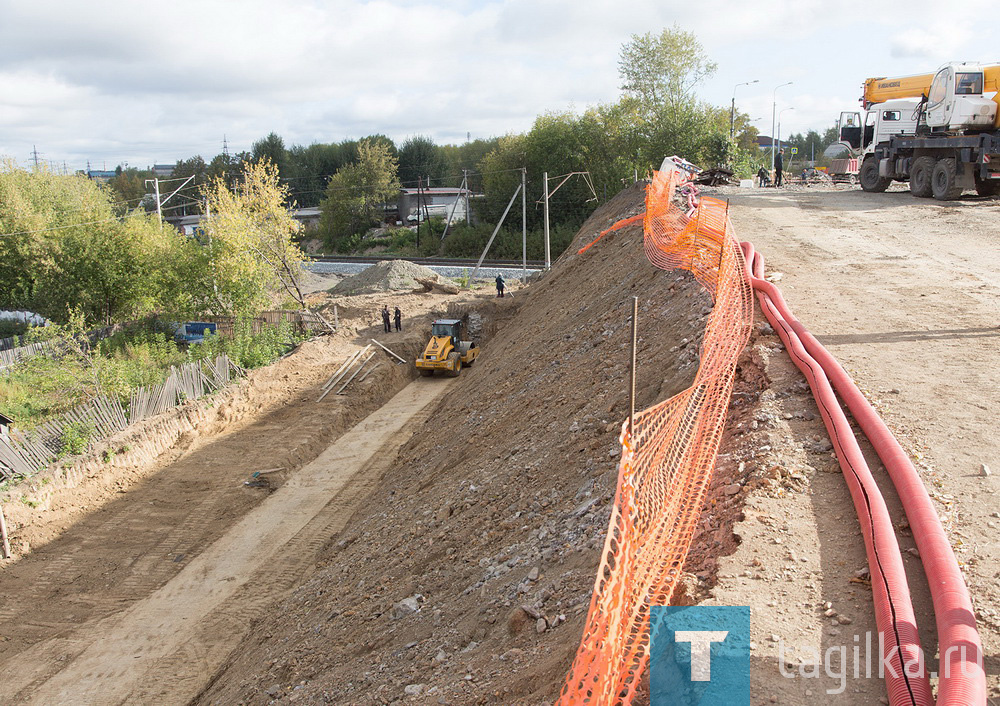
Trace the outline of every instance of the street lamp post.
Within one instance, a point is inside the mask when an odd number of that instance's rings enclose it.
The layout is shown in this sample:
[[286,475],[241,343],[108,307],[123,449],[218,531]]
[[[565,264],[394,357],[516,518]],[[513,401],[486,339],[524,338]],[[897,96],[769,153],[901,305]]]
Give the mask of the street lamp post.
[[787,107],[778,112],[777,132],[778,148],[781,149],[781,115],[785,112],[789,110],[794,110],[794,107]]
[[771,170],[774,171],[775,155],[775,141],[776,117],[776,91],[780,88],[792,84],[791,81],[776,87],[773,92],[772,111],[772,124],[771,139],[772,143],[771,148]]
[[735,85],[731,104],[731,125],[730,138],[734,138],[735,126],[735,100],[736,90],[739,86],[756,84],[760,80],[753,80],[753,81],[741,83]]

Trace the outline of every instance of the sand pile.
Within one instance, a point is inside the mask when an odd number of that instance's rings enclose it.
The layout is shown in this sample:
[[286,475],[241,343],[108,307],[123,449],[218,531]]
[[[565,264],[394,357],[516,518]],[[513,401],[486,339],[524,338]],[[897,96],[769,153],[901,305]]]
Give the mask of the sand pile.
[[350,295],[376,293],[388,291],[406,291],[419,287],[418,279],[429,279],[441,282],[451,282],[428,268],[405,260],[380,261],[355,275],[345,279],[328,291],[335,295]]

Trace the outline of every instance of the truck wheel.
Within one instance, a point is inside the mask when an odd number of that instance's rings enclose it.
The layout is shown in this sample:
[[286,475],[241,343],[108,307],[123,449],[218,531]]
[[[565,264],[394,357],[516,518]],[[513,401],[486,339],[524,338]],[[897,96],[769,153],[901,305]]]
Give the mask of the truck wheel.
[[932,190],[934,198],[940,200],[953,200],[961,196],[962,190],[957,183],[957,161],[953,158],[943,158],[936,163],[932,176]]
[[891,179],[884,178],[879,176],[879,171],[878,160],[873,157],[870,157],[865,159],[859,171],[859,179],[862,189],[867,192],[884,192],[891,183]]
[[453,377],[459,377],[462,367],[462,360],[458,352],[451,352],[448,357],[449,362],[454,366],[453,369],[449,369],[447,372],[448,376]]
[[979,196],[997,196],[1000,192],[1000,180],[983,180],[977,174],[975,181],[976,191]]
[[932,195],[932,178],[935,165],[935,161],[933,157],[927,156],[923,156],[916,159],[911,170],[909,184],[912,195],[921,198],[930,198]]

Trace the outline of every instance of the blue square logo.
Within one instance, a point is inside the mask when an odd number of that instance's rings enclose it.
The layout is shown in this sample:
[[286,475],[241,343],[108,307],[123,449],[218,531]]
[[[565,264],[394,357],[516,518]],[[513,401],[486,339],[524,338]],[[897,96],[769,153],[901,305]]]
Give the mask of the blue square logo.
[[750,633],[751,608],[744,606],[692,606],[688,607],[654,606],[650,612],[650,706],[748,706],[753,703],[751,694],[746,693],[744,673],[751,661]]

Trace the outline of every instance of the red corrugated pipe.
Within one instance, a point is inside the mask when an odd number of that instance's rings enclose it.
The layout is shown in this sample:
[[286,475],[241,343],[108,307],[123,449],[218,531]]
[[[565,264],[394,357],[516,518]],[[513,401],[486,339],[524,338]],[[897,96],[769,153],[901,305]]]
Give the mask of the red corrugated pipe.
[[757,292],[765,315],[779,334],[795,364],[806,375],[834,445],[859,516],[871,570],[877,626],[885,638],[886,651],[900,650],[886,675],[890,704],[933,704],[918,641],[917,630],[898,546],[883,498],[865,462],[846,416],[836,400],[835,388],[874,447],[896,487],[915,538],[931,588],[938,629],[940,660],[937,705],[966,706],[985,704],[985,679],[981,646],[968,593],[953,552],[923,484],[902,448],[841,366],[792,315],[778,288],[763,279],[763,258],[745,241],[743,246],[750,281]]

